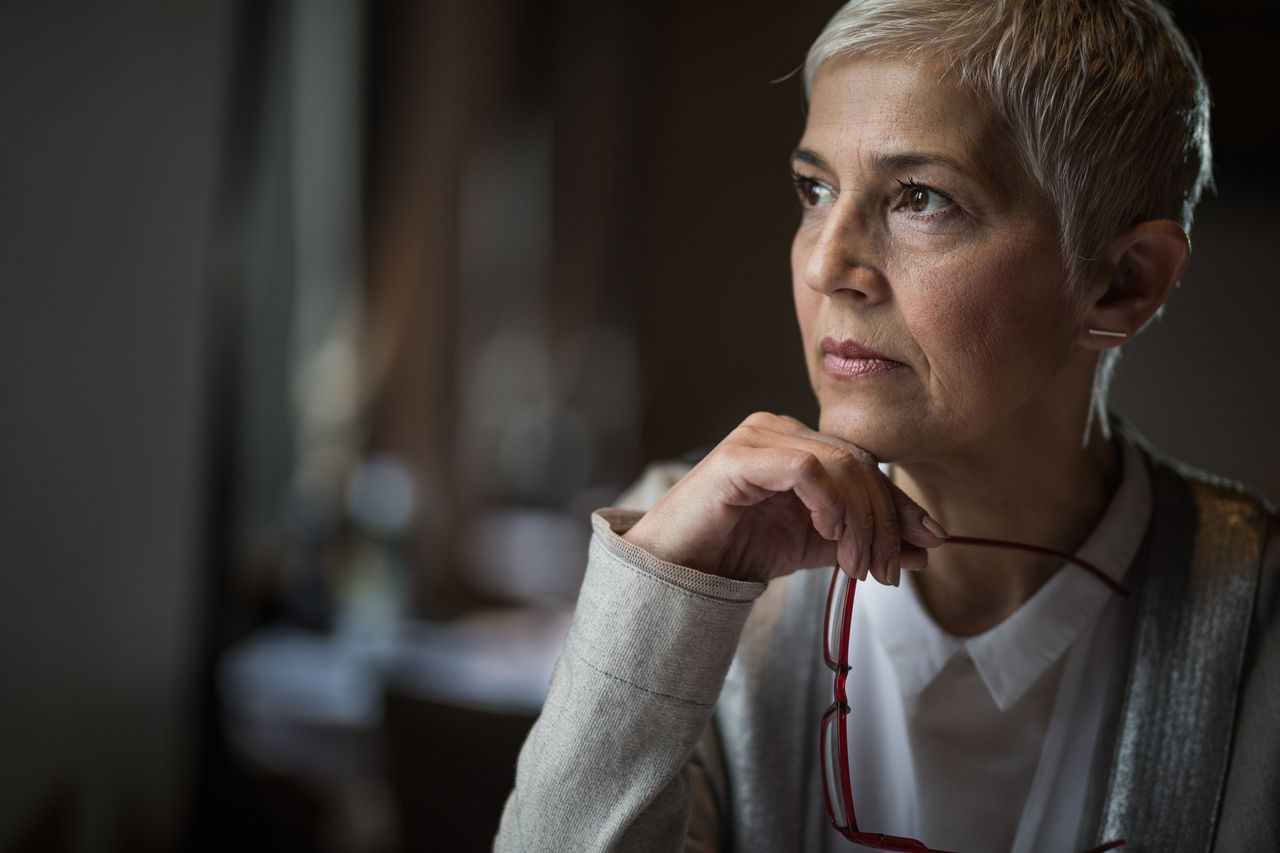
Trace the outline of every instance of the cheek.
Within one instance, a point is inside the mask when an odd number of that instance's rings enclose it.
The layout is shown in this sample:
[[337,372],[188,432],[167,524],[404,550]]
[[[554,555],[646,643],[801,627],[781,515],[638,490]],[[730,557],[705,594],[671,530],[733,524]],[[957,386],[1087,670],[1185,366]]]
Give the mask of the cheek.
[[946,376],[970,373],[975,366],[991,359],[997,337],[990,313],[981,309],[981,302],[967,297],[949,300],[931,300],[917,313],[914,334],[928,357],[933,372]]
[[908,315],[912,332],[924,352],[937,385],[955,391],[965,387],[986,396],[976,385],[996,394],[1006,391],[1020,392],[1041,381],[1058,363],[1064,306],[1062,283],[1054,276],[1045,276],[1044,265],[1021,253],[971,263],[957,256],[923,274],[920,292],[930,294],[903,312]]

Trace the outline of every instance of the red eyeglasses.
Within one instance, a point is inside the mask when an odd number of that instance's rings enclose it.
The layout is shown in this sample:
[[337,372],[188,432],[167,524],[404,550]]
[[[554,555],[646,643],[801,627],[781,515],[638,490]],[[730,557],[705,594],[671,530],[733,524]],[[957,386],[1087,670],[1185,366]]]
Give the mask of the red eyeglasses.
[[[848,755],[848,721],[847,681],[850,670],[849,649],[856,582],[837,566],[833,571],[825,612],[823,636],[824,663],[834,672],[833,702],[821,718],[820,747],[822,778],[828,815],[833,826],[851,841],[878,850],[911,852],[950,853],[932,848],[915,839],[859,830],[852,796],[851,777]],[[1084,569],[1121,596],[1129,597],[1129,590],[1094,566],[1074,556],[1038,546],[977,537],[950,536],[945,544],[966,544],[1009,548],[1051,555]],[[1123,846],[1125,842],[1122,838],[1091,849],[1086,853],[1100,853]]]

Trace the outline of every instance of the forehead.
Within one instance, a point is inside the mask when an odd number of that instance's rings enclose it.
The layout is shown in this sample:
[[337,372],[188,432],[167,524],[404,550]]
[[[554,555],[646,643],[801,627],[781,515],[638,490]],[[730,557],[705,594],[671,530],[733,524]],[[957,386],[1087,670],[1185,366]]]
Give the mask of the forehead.
[[868,58],[833,58],[818,73],[810,97],[810,107],[800,147],[814,150],[837,171],[860,168],[884,158],[910,153],[932,155],[955,164],[971,179],[997,183],[1012,170],[997,166],[1013,154],[1011,142],[991,109],[970,92],[945,79],[937,66]]

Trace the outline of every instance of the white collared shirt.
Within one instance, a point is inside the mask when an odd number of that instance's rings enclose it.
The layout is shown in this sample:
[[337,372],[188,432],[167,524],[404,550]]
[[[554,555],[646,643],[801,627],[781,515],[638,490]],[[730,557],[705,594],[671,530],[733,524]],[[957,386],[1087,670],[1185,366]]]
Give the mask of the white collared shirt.
[[[1117,660],[1114,651],[1132,613],[1125,602],[1087,572],[1067,564],[1006,620],[981,635],[963,638],[946,634],[925,611],[911,580],[896,589],[871,582],[857,584],[851,646],[849,755],[855,806],[860,830],[917,838],[933,848],[970,853],[1011,850],[1015,853],[1075,853],[1092,759],[1108,697],[1107,690]],[[1121,436],[1123,478],[1102,517],[1076,554],[1118,580],[1124,579],[1140,545],[1151,511],[1150,483],[1139,450]],[[862,849],[831,830],[832,850]]]

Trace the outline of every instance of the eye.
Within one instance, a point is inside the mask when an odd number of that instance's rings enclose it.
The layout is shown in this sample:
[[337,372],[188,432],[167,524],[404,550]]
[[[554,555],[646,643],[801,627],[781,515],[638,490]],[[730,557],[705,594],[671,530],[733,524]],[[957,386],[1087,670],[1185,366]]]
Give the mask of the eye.
[[954,203],[951,197],[940,191],[929,186],[917,183],[913,180],[900,181],[899,185],[901,190],[895,210],[904,210],[920,214],[928,214],[941,213]]
[[815,179],[793,172],[792,179],[797,195],[802,206],[807,209],[827,205],[834,201],[835,193],[829,186]]

